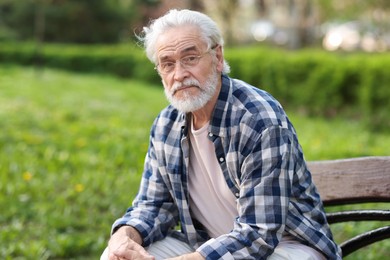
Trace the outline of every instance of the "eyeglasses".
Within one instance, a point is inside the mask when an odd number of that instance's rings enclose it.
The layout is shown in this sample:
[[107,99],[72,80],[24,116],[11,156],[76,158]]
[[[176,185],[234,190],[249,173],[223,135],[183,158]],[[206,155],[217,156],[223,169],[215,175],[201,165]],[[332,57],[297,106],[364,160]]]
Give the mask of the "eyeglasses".
[[[200,59],[210,52],[212,50],[216,48],[218,46],[215,46],[207,51],[200,55],[187,55],[179,59],[180,65],[185,69],[190,69],[194,67],[199,64]],[[174,61],[164,61],[160,63],[157,64],[155,68],[160,74],[168,74],[174,71],[176,66],[176,60]]]

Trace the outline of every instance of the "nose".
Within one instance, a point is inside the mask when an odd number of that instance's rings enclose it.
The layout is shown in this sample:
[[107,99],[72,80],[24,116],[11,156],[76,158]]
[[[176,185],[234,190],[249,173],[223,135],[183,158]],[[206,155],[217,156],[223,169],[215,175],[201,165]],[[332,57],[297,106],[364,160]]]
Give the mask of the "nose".
[[188,68],[187,70],[182,64],[178,61],[175,63],[175,67],[173,72],[174,78],[177,81],[181,81],[186,78],[189,74]]

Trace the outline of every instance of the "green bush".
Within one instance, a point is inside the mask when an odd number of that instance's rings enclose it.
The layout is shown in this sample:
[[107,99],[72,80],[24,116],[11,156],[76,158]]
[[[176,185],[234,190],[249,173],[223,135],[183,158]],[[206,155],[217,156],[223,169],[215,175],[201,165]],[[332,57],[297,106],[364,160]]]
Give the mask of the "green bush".
[[[373,54],[357,53],[353,54],[337,53],[330,53],[320,50],[289,51],[260,47],[229,48],[224,53],[232,69],[231,76],[242,79],[258,87],[266,90],[276,97],[285,107],[298,110],[309,115],[333,116],[341,114],[365,120],[369,127],[376,130],[390,129],[390,89],[388,85],[390,81],[390,57],[389,53]],[[159,84],[160,80],[151,63],[146,57],[140,47],[131,44],[109,45],[71,45],[49,44],[43,46],[42,50],[38,52],[34,44],[30,43],[0,43],[0,62],[9,62],[27,65],[37,64],[43,66],[58,68],[82,72],[92,72],[105,73],[142,80],[152,83]]]
[[232,68],[232,76],[243,79],[256,86],[266,90],[276,97],[286,107],[301,111],[309,115],[333,116],[340,114],[365,120],[368,126],[374,130],[390,130],[390,90],[389,86],[390,80],[390,57],[389,53],[373,54],[357,53],[353,54],[335,53],[328,53],[320,50],[288,51],[253,47],[251,48],[227,50],[225,55]]

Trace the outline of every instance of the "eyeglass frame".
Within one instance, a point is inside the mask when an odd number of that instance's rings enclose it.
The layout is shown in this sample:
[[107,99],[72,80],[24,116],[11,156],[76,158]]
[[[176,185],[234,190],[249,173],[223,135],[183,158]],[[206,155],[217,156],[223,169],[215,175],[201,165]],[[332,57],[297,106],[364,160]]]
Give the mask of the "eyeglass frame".
[[[199,64],[200,59],[215,49],[220,45],[218,44],[215,45],[215,46],[209,49],[205,52],[199,55],[186,55],[183,57],[173,62],[168,61],[164,63],[172,63],[172,68],[170,71],[164,72],[161,69],[160,63],[157,63],[154,68],[159,74],[163,75],[167,75],[171,73],[175,70],[177,61],[179,61],[180,65],[185,69],[187,70],[192,68]],[[186,63],[182,61],[189,58],[196,58],[193,64],[186,64]],[[192,62],[190,61],[189,61],[190,63]]]

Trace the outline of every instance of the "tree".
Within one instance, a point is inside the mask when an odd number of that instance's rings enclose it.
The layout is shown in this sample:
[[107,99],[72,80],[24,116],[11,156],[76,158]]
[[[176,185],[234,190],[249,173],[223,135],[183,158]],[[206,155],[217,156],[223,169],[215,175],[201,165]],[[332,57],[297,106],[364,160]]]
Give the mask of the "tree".
[[258,0],[255,1],[258,12],[258,17],[271,22],[278,34],[274,36],[274,40],[280,44],[286,44],[289,48],[294,49],[301,48],[314,42],[315,29],[318,25],[317,9],[312,0]]
[[237,40],[235,36],[238,22],[237,19],[239,11],[240,12],[239,6],[240,0],[211,1],[203,0],[203,5],[205,8],[205,12],[211,16],[217,21],[220,28],[225,37],[226,44],[231,45],[236,44]]
[[108,42],[117,42],[126,26],[131,23],[135,16],[135,12],[131,4],[135,1],[118,0],[20,0],[16,1],[9,1],[0,3],[0,9],[7,9],[4,19],[4,23],[10,28],[14,29],[20,39],[24,40],[38,37],[51,42],[70,42],[85,43]]

